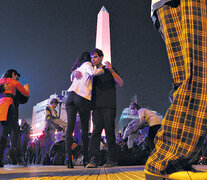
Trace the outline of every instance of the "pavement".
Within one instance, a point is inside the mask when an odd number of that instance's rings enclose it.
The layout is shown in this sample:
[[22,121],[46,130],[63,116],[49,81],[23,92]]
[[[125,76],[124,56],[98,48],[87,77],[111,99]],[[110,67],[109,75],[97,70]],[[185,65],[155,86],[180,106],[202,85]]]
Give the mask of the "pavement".
[[[9,179],[18,180],[57,180],[93,180],[135,180],[133,179],[140,180],[145,180],[144,167],[145,166],[120,166],[109,168],[100,167],[96,168],[85,168],[82,166],[77,166],[76,165],[74,169],[69,169],[64,166],[52,166],[34,165],[30,165],[26,167],[14,165],[5,165],[4,168],[0,168],[0,180],[11,180]],[[202,170],[207,172],[207,165],[196,165],[195,168],[199,170]]]

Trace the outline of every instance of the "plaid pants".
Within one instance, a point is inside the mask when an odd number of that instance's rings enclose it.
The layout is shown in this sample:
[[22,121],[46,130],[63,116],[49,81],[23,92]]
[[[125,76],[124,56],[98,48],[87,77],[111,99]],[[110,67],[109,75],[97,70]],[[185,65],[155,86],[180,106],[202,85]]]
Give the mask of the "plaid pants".
[[162,122],[162,129],[157,134],[155,138],[155,148],[145,164],[145,169],[152,173],[164,175],[165,174],[169,174],[181,170],[187,170],[189,166],[193,164],[194,159],[199,152],[205,136],[207,132],[207,0],[175,0],[165,4],[162,8],[157,10],[157,13],[160,24],[160,31],[164,38],[167,50],[173,78],[173,82],[177,89],[173,95],[173,102],[169,108]]

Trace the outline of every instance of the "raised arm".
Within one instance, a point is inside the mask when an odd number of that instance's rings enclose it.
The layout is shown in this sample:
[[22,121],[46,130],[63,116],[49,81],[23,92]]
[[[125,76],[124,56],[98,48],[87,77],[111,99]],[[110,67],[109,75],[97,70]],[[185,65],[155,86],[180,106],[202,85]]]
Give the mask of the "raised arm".
[[112,75],[116,83],[119,87],[122,87],[123,85],[123,79],[114,71],[110,62],[106,61],[105,64],[106,64],[106,68],[108,68]]

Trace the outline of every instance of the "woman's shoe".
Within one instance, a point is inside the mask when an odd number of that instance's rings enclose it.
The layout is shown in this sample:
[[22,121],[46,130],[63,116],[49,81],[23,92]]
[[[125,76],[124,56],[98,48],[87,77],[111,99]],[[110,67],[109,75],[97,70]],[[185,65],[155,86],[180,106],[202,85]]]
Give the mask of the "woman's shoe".
[[4,164],[2,160],[0,160],[0,168],[4,167]]
[[0,156],[0,168],[4,167],[3,158],[3,156]]
[[87,166],[89,162],[89,158],[88,157],[84,157],[83,160],[83,166],[86,167]]
[[67,156],[66,161],[66,167],[69,168],[74,168],[73,162],[72,161],[72,157],[71,156]]

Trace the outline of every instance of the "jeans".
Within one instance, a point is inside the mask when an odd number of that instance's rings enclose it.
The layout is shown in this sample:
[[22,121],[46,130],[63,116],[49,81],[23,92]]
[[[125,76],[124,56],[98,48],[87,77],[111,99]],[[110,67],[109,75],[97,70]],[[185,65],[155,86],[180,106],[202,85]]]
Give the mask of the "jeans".
[[73,143],[73,139],[72,134],[74,130],[76,121],[77,112],[79,112],[80,118],[81,123],[82,135],[83,146],[84,156],[88,156],[88,131],[90,112],[91,106],[91,102],[88,100],[78,95],[74,92],[70,92],[68,96],[66,104],[67,120],[66,142],[66,155],[71,157],[72,153],[71,147]]
[[93,111],[93,121],[94,127],[91,139],[90,148],[90,152],[91,156],[94,156],[98,158],[98,156],[100,148],[100,141],[102,130],[105,129],[107,142],[107,157],[108,161],[116,161],[116,152],[115,133],[115,125],[116,109],[110,108],[98,108]]

